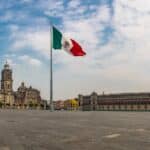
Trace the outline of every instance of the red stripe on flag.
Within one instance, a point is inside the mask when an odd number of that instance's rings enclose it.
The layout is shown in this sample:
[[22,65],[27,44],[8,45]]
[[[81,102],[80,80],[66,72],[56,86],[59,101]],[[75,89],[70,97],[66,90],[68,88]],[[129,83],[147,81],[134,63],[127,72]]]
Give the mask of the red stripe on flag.
[[80,45],[75,41],[71,39],[73,46],[71,50],[69,51],[75,56],[83,56],[87,54],[82,50],[82,49]]

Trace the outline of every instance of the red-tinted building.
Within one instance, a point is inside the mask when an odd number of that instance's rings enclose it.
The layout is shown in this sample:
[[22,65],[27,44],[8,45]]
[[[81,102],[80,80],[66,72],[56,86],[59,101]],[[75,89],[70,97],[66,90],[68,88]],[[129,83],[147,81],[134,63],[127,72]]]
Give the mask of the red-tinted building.
[[64,108],[64,101],[60,100],[56,101],[54,101],[54,109],[57,110],[63,110]]

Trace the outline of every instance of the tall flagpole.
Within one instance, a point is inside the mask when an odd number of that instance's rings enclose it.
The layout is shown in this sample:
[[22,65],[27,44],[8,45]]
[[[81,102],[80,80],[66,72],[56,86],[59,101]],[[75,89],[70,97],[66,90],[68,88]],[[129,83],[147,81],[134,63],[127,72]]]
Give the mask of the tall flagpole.
[[51,37],[50,44],[50,111],[52,112],[54,110],[53,105],[53,54],[52,50],[53,46],[52,47],[53,41],[53,34],[52,25],[50,22],[50,39]]

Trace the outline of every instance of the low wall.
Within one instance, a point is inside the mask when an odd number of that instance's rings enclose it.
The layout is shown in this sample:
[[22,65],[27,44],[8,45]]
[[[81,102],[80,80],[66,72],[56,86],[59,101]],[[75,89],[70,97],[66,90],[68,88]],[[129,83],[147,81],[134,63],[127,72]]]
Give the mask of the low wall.
[[82,106],[80,110],[87,111],[95,111],[93,110],[98,111],[150,111],[150,104],[147,105],[143,104],[140,105],[134,104],[130,105],[100,105],[94,106],[94,107],[90,105]]

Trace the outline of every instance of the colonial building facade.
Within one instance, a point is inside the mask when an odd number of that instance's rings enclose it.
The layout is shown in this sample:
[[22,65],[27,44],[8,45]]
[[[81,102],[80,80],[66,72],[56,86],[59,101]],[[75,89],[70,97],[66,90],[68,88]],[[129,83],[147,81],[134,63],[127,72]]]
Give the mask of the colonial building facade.
[[36,106],[40,105],[44,105],[44,100],[43,102],[40,95],[40,91],[31,87],[26,87],[24,83],[22,82],[20,87],[15,92],[13,89],[13,84],[12,71],[8,63],[6,63],[1,73],[1,82],[0,97],[0,101],[1,105],[6,106],[18,106],[27,107],[32,105],[36,105]]
[[109,94],[104,94],[98,95],[98,94],[94,92],[90,95],[79,95],[78,99],[79,101],[80,109],[84,111],[88,110],[97,111],[109,110],[110,111],[150,111],[150,93],[127,93]]

